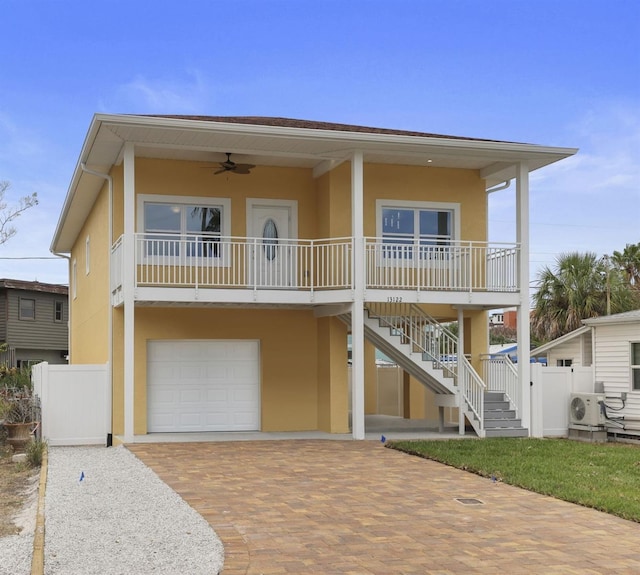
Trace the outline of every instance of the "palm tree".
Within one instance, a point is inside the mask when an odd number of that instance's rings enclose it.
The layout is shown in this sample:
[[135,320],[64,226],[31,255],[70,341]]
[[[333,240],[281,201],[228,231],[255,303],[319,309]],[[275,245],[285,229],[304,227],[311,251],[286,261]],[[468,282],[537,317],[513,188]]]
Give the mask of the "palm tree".
[[627,244],[622,252],[614,251],[611,259],[612,263],[622,271],[629,285],[636,290],[640,290],[640,243],[635,244]]
[[626,283],[619,269],[609,267],[606,261],[591,252],[582,253],[573,252],[562,254],[557,258],[554,269],[545,266],[538,275],[536,292],[533,297],[534,309],[531,315],[531,325],[532,335],[538,340],[549,341],[576,329],[582,325],[582,320],[612,313],[619,313],[633,309],[638,305],[638,301]]

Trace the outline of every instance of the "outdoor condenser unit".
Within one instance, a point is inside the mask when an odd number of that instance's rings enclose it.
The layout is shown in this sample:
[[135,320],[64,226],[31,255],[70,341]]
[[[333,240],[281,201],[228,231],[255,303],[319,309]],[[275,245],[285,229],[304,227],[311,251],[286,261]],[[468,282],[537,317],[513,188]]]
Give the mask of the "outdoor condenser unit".
[[590,393],[572,393],[570,397],[570,408],[569,421],[570,425],[603,426],[606,424],[606,417],[600,404],[605,402],[605,396],[600,394]]

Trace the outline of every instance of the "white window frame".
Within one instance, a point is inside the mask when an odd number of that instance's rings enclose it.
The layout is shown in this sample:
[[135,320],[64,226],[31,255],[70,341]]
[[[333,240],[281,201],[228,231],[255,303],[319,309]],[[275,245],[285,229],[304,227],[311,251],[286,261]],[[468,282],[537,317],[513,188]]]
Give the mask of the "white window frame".
[[573,364],[573,359],[566,358],[562,358],[560,359],[556,359],[556,367],[571,367]]
[[[459,241],[460,237],[460,203],[454,202],[434,202],[414,201],[387,199],[378,199],[376,202],[376,241],[383,242],[383,209],[404,209],[436,211],[447,211],[452,213],[451,232],[450,241],[454,243]],[[421,265],[416,257],[411,259],[403,260],[410,266],[417,267]],[[419,230],[417,230],[417,236],[414,230],[414,242],[419,240]],[[386,260],[383,249],[380,249],[380,256],[382,260]],[[435,262],[439,265],[443,265],[445,262]],[[396,258],[388,258],[391,260]]]
[[85,242],[85,275],[89,275],[90,271],[90,236],[87,236]]
[[[55,300],[54,303],[54,316],[53,318],[55,323],[60,323],[64,321],[64,301],[62,300]],[[60,305],[60,319],[57,318],[57,306]]]
[[631,391],[640,391],[640,387],[635,389],[634,385],[634,379],[633,377],[636,370],[640,371],[640,365],[633,364],[633,346],[635,345],[640,346],[640,341],[635,342],[630,342],[630,349],[629,347],[630,354],[629,358],[630,368],[630,383]]
[[[145,203],[154,203],[184,205],[193,205],[207,207],[220,207],[222,211],[220,227],[220,255],[216,257],[190,256],[157,256],[142,254],[142,260],[147,263],[153,263],[155,259],[161,259],[164,263],[168,262],[174,264],[183,263],[189,266],[193,264],[215,266],[228,266],[230,249],[228,244],[231,234],[231,198],[165,195],[157,194],[137,194],[137,204],[136,225],[138,234],[142,235],[146,233],[145,229],[144,212]],[[181,230],[180,237],[187,235],[198,235],[194,233],[186,234]]]

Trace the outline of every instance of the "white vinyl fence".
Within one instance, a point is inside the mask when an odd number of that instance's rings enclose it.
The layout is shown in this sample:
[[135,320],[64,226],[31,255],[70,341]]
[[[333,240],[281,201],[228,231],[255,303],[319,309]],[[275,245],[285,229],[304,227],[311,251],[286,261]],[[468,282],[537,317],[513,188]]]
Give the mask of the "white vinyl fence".
[[73,445],[106,445],[107,435],[110,431],[110,410],[111,406],[108,379],[108,365],[53,365],[43,362],[32,367],[32,379],[36,395],[40,398],[42,418],[42,438],[52,446]]
[[594,375],[591,367],[547,367],[540,364],[531,364],[531,432],[533,437],[568,437],[570,394],[576,392],[592,393],[594,389]]

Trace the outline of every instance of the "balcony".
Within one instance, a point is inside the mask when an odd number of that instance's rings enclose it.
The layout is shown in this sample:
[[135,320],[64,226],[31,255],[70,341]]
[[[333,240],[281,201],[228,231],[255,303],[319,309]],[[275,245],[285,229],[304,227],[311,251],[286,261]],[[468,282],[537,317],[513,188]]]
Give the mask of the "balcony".
[[[235,303],[304,304],[341,303],[353,301],[355,284],[353,262],[355,244],[353,238],[307,239],[275,239],[166,234],[135,234],[133,247],[135,263],[134,300],[140,303]],[[515,244],[451,241],[427,244],[400,243],[380,238],[365,238],[363,281],[365,300],[488,305],[516,305],[518,298],[519,247]],[[124,303],[123,288],[124,237],[120,237],[112,248],[112,270],[111,289],[113,306]]]

